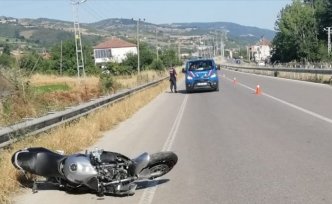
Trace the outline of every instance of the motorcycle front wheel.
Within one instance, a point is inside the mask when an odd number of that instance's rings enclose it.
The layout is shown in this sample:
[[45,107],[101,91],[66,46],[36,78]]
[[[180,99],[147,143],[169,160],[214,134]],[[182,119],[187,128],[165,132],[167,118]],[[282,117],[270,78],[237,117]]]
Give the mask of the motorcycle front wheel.
[[176,154],[172,152],[160,152],[150,155],[150,161],[148,165],[145,169],[149,169],[150,173],[150,175],[149,179],[153,179],[164,175],[166,174],[174,167],[178,160],[178,158]]

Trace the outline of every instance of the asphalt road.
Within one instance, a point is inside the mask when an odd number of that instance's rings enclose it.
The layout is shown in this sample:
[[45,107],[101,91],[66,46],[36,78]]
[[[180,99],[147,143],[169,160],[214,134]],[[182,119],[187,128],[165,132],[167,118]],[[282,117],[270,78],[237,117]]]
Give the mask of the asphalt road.
[[[209,203],[316,203],[332,203],[332,88],[325,85],[266,77],[221,70],[219,74],[221,79],[219,92],[203,92],[188,94],[183,90],[183,82],[179,82],[180,91],[176,94],[167,92],[163,93],[153,101],[115,129],[106,133],[104,137],[91,148],[97,147],[119,152],[134,157],[145,151],[151,153],[163,150],[171,150],[177,153],[179,160],[174,169],[156,182],[142,182],[135,195],[128,197],[108,197],[99,198],[93,194],[69,194],[57,190],[44,188],[34,195],[29,190],[16,198],[16,203],[33,204],[46,203],[50,204],[57,203],[85,204],[86,203],[167,204],[190,203],[194,204]],[[262,87],[263,95],[255,95],[254,90],[258,84]],[[232,83],[235,76],[237,83]]]

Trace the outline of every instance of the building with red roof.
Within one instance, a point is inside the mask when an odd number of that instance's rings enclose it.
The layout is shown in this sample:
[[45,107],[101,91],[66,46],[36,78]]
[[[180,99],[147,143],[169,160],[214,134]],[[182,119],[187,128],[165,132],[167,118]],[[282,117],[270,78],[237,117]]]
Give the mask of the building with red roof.
[[127,58],[127,54],[131,53],[133,54],[137,54],[137,46],[134,44],[115,37],[112,37],[94,47],[94,54],[95,64],[100,64],[110,62],[115,62],[120,63]]

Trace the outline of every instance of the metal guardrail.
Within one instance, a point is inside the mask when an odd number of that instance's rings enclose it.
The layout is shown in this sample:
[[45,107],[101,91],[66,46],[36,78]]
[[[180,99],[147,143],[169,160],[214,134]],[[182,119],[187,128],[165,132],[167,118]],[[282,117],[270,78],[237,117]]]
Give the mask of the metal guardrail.
[[239,69],[257,70],[264,71],[284,72],[289,72],[304,73],[319,74],[323,74],[332,75],[332,69],[322,69],[318,68],[314,69],[300,68],[285,68],[267,67],[260,67],[244,66],[226,65],[222,65],[223,67],[234,70]]
[[77,106],[68,108],[66,110],[52,113],[35,119],[29,119],[24,122],[13,125],[0,129],[0,147],[6,146],[12,143],[23,136],[37,134],[44,131],[70,121],[77,119],[105,106],[123,99],[131,94],[156,85],[169,77],[164,77],[164,78],[145,84],[129,90],[125,91],[109,96],[105,96]]

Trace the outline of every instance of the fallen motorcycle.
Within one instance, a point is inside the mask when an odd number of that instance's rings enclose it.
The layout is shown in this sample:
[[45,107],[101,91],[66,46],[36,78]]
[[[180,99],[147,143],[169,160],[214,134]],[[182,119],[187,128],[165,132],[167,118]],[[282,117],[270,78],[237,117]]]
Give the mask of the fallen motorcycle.
[[118,195],[133,195],[137,186],[136,181],[152,179],[162,176],[169,172],[177,162],[178,158],[176,154],[172,152],[160,152],[153,154],[144,153],[134,159],[130,159],[122,154],[98,149],[91,151],[86,151],[85,154],[77,153],[79,154],[66,155],[41,147],[33,147],[20,150],[14,153],[12,157],[12,164],[18,169],[22,171],[41,176],[46,178],[46,181],[35,181],[33,187],[33,192],[37,192],[38,188],[38,183],[50,183],[68,191],[81,188],[87,188],[101,196],[105,194]]

